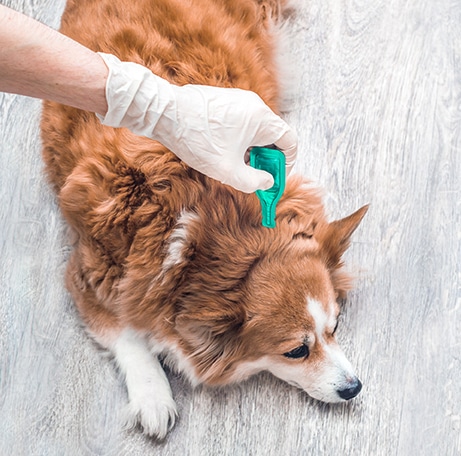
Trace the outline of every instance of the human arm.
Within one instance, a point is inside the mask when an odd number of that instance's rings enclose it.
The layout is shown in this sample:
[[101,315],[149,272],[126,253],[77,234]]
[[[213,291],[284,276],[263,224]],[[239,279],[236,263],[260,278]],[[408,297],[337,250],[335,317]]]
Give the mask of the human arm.
[[19,94],[38,98],[51,100],[85,110],[101,114],[105,114],[107,110],[105,91],[108,70],[104,62],[98,54],[60,33],[31,18],[4,6],[0,4],[0,91]]

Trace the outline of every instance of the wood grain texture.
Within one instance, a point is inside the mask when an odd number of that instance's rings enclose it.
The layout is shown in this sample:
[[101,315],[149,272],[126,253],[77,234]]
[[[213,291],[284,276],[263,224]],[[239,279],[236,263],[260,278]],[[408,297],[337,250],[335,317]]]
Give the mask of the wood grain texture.
[[[84,334],[62,280],[69,247],[67,235],[52,193],[43,179],[38,125],[40,101],[0,94],[0,355],[0,455],[181,455],[435,455],[461,455],[461,242],[461,1],[452,0],[305,0],[290,26],[293,37],[289,49],[298,74],[287,118],[298,130],[301,154],[296,169],[325,188],[325,200],[332,217],[343,216],[367,202],[372,205],[346,257],[358,276],[356,288],[345,303],[339,337],[363,381],[365,389],[354,402],[337,406],[323,405],[264,373],[242,384],[223,389],[192,388],[180,378],[169,374],[180,414],[180,421],[162,444],[146,438],[137,430],[122,431],[120,425],[126,392],[111,363]],[[0,0],[57,28],[64,0]]]

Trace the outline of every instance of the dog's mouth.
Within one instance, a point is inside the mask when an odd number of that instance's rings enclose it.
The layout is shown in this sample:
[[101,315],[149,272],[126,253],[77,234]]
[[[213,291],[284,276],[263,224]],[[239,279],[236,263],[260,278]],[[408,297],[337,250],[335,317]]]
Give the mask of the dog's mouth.
[[363,387],[362,382],[355,376],[340,388],[332,388],[331,392],[325,392],[321,387],[310,391],[302,386],[297,382],[293,380],[286,381],[288,384],[302,390],[315,400],[326,403],[342,403],[354,399],[361,391]]
[[290,385],[302,390],[305,390],[300,384],[295,381],[291,380],[287,382],[289,385],[290,383]]

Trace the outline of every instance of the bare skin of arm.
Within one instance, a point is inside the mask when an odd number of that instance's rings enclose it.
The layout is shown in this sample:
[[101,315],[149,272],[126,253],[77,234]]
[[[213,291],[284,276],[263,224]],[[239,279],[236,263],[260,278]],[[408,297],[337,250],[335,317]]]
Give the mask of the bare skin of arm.
[[35,20],[4,6],[0,5],[0,91],[18,94],[43,99],[47,99],[99,114],[104,115],[108,109],[105,92],[108,69],[99,55],[69,38]]

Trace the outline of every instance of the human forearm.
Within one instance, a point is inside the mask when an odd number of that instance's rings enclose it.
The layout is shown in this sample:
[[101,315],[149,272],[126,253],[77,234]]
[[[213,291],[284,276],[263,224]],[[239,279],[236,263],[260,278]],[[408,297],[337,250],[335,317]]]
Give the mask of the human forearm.
[[69,38],[28,17],[14,11],[0,4],[0,91],[14,93],[39,98],[52,100],[75,107],[104,115],[108,109],[105,94],[105,88],[108,70],[100,56]]

